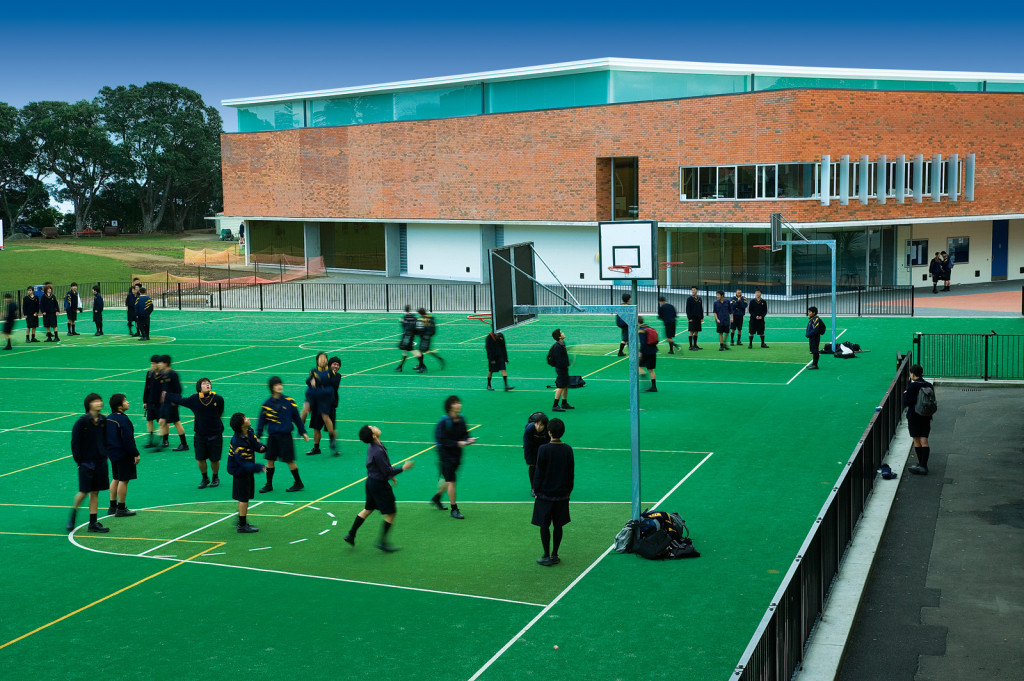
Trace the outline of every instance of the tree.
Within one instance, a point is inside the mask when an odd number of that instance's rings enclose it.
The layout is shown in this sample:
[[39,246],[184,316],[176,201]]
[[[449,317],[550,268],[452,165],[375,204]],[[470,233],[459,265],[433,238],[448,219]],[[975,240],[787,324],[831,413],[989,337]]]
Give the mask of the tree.
[[5,103],[0,103],[0,216],[8,233],[12,233],[14,226],[24,219],[27,213],[40,204],[48,205],[49,195],[38,171],[34,169],[37,152],[30,137],[26,134],[24,117],[19,110]]
[[141,86],[132,85],[101,89],[97,102],[102,108],[107,128],[118,146],[123,162],[120,178],[134,187],[142,216],[144,232],[153,232],[159,227],[172,200],[178,199],[189,205],[208,190],[201,187],[197,190],[195,181],[220,183],[220,155],[219,138],[222,128],[221,115],[212,107],[206,107],[198,93],[182,86],[163,82],[151,82]]
[[88,223],[89,213],[98,192],[108,184],[117,169],[116,150],[104,127],[100,107],[92,102],[83,100],[76,103],[52,101],[29,103],[24,109],[26,138],[30,140],[38,154],[35,163],[38,172],[55,176],[61,185],[56,193],[58,198],[69,201],[74,205],[76,230],[82,230]]

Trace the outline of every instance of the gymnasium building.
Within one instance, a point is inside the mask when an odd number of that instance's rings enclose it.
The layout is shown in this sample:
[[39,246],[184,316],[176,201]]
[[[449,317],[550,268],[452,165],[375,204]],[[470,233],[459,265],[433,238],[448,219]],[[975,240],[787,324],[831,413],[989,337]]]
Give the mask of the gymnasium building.
[[592,60],[338,89],[227,100],[222,104],[237,109],[239,132],[222,136],[224,215],[245,221],[247,255],[255,260],[267,253],[322,259],[328,269],[474,282],[487,281],[487,248],[529,240],[565,284],[598,284],[597,223],[618,220],[656,220],[660,284],[688,287],[695,280],[724,286],[829,281],[831,266],[827,246],[799,246],[772,253],[754,247],[768,243],[770,214],[778,212],[809,239],[836,239],[840,286],[923,285],[933,253],[946,250],[953,258],[953,285],[1024,277],[1024,74],[785,67],[619,59]]

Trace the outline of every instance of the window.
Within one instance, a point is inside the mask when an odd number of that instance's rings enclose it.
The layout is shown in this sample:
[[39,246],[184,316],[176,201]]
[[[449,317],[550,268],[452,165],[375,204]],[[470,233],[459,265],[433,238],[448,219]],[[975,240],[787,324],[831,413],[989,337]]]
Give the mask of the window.
[[756,198],[756,173],[757,167],[753,165],[748,165],[744,166],[739,166],[737,170],[737,199],[752,199]]
[[718,166],[717,190],[715,198],[724,199],[736,199],[736,166]]
[[969,263],[969,237],[951,237],[947,239],[947,247],[946,251],[950,258],[952,265]]
[[906,267],[927,265],[930,261],[928,250],[928,240],[907,240]]
[[777,182],[779,198],[813,198],[816,181],[815,163],[805,164],[779,164],[777,168],[778,176]]
[[774,198],[777,196],[776,175],[776,165],[757,165],[757,178],[756,185],[758,198]]

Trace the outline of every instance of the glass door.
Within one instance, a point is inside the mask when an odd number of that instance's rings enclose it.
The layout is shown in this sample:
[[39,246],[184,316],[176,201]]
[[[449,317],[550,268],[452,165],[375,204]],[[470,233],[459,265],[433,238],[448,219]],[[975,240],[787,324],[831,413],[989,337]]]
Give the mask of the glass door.
[[634,220],[639,218],[637,157],[627,157],[625,158],[613,158],[611,163],[612,179],[612,206],[613,220]]

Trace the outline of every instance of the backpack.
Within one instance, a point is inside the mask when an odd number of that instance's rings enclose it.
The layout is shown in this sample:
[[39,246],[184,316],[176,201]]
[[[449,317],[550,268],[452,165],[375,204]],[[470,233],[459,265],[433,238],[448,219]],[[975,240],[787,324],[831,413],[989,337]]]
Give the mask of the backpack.
[[656,345],[659,341],[659,337],[657,331],[653,328],[648,326],[644,329],[646,334],[646,343],[649,345]]
[[554,359],[553,353],[554,349],[553,345],[549,350],[547,357],[547,364],[552,367],[556,366]]
[[640,524],[639,520],[629,520],[616,536],[614,543],[614,550],[619,553],[630,553],[634,552],[637,538],[637,531]]
[[937,403],[933,387],[927,384],[923,384],[919,390],[914,408],[915,413],[922,416],[932,416],[937,410]]

